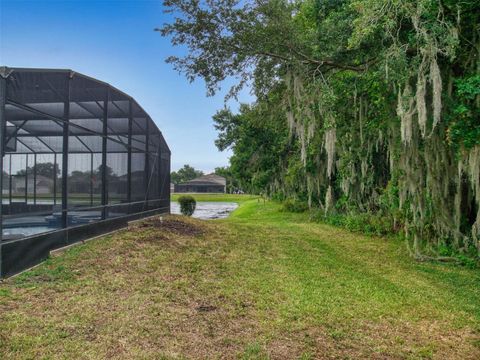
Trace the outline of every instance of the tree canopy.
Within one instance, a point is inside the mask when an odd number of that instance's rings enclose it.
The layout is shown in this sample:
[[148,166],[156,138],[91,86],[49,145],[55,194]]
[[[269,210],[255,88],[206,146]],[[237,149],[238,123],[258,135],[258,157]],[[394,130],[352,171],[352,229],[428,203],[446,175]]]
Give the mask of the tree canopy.
[[265,192],[275,197],[300,199],[321,210],[324,215],[362,213],[372,214],[385,221],[392,230],[404,232],[412,253],[420,259],[431,253],[439,255],[449,249],[478,257],[480,253],[480,66],[480,5],[477,0],[387,0],[254,0],[245,2],[233,0],[168,0],[164,2],[176,19],[159,30],[175,44],[188,47],[188,55],[168,57],[167,61],[191,80],[199,77],[205,80],[208,94],[214,94],[226,78],[233,77],[239,80],[229,93],[233,97],[242,86],[248,85],[256,97],[255,103],[242,105],[237,113],[222,108],[214,117],[219,136],[216,142],[219,149],[232,148],[231,169],[243,187],[255,192]]
[[187,164],[184,165],[184,166],[177,171],[175,171],[171,172],[171,182],[175,184],[177,184],[185,182],[196,178],[205,174],[202,171],[194,169],[193,167]]
[[48,177],[59,176],[60,174],[60,170],[57,163],[54,169],[54,164],[49,162],[45,163],[38,163],[32,167],[27,166],[26,170],[22,169],[17,172],[17,175],[23,176],[26,174],[30,175],[35,173],[42,176]]

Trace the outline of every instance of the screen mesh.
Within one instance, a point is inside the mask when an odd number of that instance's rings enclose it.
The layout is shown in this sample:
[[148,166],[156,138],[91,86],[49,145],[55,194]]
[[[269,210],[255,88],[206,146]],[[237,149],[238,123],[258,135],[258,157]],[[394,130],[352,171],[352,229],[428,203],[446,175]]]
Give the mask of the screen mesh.
[[158,207],[169,207],[170,151],[160,131],[150,117],[133,98],[105,83],[68,70],[10,69],[5,81],[6,92],[1,93],[4,109],[2,113],[3,139],[2,206],[2,241],[26,237],[62,228],[92,223],[106,219],[115,218]]

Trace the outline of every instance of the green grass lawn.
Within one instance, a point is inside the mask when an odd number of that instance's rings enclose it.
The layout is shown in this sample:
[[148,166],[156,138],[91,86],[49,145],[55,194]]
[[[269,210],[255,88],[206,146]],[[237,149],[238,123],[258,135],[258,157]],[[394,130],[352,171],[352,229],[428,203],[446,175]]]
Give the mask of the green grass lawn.
[[171,201],[177,201],[180,196],[185,195],[189,195],[195,197],[196,201],[213,202],[234,202],[241,203],[250,200],[260,198],[256,195],[240,194],[232,194],[210,193],[212,194],[206,193],[191,193],[187,194],[181,193],[171,193]]
[[279,212],[279,204],[254,200],[243,201],[229,219],[204,221],[176,216],[141,222],[128,229],[70,249],[30,271],[5,281],[0,287],[0,358],[71,358],[178,359],[190,358],[289,359],[373,359],[397,358],[480,359],[480,271],[447,264],[414,262],[408,255],[402,242],[354,234],[333,227],[309,222],[308,215]]

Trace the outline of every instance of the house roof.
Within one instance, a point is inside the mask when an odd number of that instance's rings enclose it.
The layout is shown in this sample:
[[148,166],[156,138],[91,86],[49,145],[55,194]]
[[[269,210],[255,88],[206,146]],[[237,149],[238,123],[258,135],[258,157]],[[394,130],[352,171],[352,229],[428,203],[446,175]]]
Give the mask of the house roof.
[[226,180],[225,178],[215,174],[207,174],[209,175],[204,175],[189,181],[179,184],[182,185],[216,185],[225,186],[226,184]]

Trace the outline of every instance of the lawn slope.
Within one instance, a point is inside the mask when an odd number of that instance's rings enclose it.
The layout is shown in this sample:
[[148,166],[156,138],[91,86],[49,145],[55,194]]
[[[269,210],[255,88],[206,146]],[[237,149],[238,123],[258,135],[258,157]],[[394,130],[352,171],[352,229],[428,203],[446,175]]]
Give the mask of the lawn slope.
[[246,201],[226,220],[208,222],[174,216],[140,222],[128,229],[76,247],[50,259],[40,266],[0,284],[0,358],[153,358],[157,359],[212,358],[267,359],[397,358],[478,359],[480,354],[480,275],[478,271],[445,264],[417,263],[408,257],[401,242],[357,235],[333,227],[309,222],[306,214],[281,213],[277,204],[256,199]]

